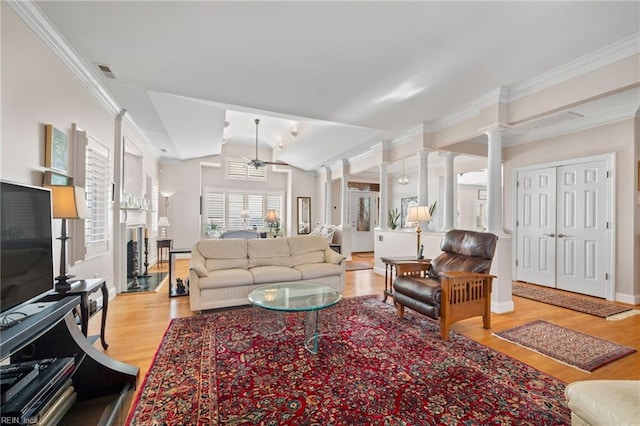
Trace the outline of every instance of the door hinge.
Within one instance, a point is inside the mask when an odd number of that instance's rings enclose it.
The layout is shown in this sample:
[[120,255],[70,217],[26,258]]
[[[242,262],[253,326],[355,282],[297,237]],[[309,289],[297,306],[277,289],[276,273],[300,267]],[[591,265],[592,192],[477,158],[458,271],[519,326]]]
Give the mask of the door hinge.
[[611,177],[611,173],[610,171],[606,171],[606,177],[609,178]]
[[516,259],[515,265],[518,266],[519,265],[519,261],[517,260]]
[[606,229],[609,229],[610,227],[610,223],[608,222],[606,222]]
[[517,228],[519,226],[519,222],[517,219],[516,224]]
[[519,187],[520,186],[520,182],[518,181],[517,180],[516,186]]
[[609,274],[607,273],[605,273],[605,280],[609,280]]

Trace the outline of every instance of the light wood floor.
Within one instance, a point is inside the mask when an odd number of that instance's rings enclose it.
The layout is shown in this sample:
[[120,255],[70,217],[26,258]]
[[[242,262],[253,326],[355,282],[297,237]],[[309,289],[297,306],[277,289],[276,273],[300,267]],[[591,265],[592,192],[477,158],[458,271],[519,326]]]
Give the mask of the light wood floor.
[[[640,350],[640,315],[619,321],[609,321],[589,315],[521,298],[514,296],[515,312],[492,316],[492,330],[482,329],[481,318],[468,319],[452,325],[452,330],[534,367],[567,383],[579,380],[602,379],[631,379],[640,380],[640,353],[635,353],[601,368],[592,373],[586,373],[495,337],[491,333],[520,325],[540,318],[579,331]],[[109,347],[104,353],[120,361],[138,366],[140,370],[140,387],[149,368],[158,346],[171,319],[195,315],[189,309],[188,297],[168,298],[168,283],[166,279],[158,293],[123,294],[110,301],[106,332],[106,337]],[[381,294],[384,287],[384,277],[374,274],[372,270],[347,271],[345,297],[373,294]],[[187,277],[188,260],[177,260],[178,276]],[[90,334],[99,333],[99,314],[90,320]],[[150,270],[166,270],[166,263],[155,267]]]

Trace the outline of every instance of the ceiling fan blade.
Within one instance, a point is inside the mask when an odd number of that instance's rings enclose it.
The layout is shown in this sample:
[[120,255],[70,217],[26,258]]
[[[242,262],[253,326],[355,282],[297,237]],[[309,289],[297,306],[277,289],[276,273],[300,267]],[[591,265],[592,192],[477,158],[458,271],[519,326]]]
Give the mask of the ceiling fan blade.
[[278,165],[289,166],[289,164],[284,162],[278,161],[264,161],[262,162],[268,165]]

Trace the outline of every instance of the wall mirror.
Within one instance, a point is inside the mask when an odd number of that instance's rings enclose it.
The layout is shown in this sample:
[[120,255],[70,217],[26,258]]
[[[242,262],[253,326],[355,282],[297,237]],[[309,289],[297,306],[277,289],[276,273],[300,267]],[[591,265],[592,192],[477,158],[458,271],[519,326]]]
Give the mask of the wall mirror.
[[311,230],[310,202],[310,197],[297,197],[297,224],[298,234],[309,234]]

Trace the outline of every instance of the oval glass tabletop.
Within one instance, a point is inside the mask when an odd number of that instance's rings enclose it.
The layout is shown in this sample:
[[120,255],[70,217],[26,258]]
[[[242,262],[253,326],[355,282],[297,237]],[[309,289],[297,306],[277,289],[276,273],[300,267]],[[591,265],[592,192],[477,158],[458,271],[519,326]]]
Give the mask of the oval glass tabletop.
[[323,309],[338,303],[342,297],[338,291],[331,287],[319,284],[304,282],[288,282],[290,283],[273,284],[258,288],[251,292],[248,297],[249,301],[253,304],[260,307],[273,310],[288,311],[310,311]]

